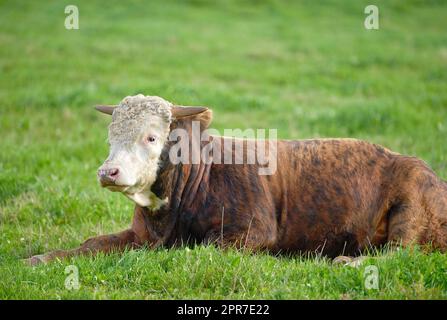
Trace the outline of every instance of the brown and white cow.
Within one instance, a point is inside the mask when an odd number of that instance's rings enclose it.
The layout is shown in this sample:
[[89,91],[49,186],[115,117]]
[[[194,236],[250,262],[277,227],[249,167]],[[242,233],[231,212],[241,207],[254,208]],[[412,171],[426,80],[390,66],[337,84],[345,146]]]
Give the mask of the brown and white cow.
[[[178,107],[159,97],[138,95],[125,98],[117,107],[98,106],[99,111],[113,115],[109,131],[110,155],[97,172],[101,186],[124,194],[136,203],[133,222],[130,228],[119,233],[91,238],[74,250],[55,251],[27,259],[28,263],[35,264],[69,256],[138,247],[144,245],[151,247],[198,243],[213,243],[273,252],[318,252],[329,257],[341,255],[357,255],[367,248],[393,244],[430,244],[431,248],[445,250],[447,246],[447,183],[443,181],[421,160],[395,153],[377,145],[353,139],[322,139],[287,141],[278,141],[276,146],[277,170],[273,175],[259,175],[259,164],[224,164],[217,161],[195,164],[181,163],[175,164],[170,161],[169,152],[174,143],[167,138],[174,129],[183,129],[190,135],[193,121],[199,121],[201,130],[208,128],[212,118],[211,110],[201,107]],[[214,147],[223,152],[234,151],[236,140],[226,137],[212,136]],[[250,149],[259,147],[250,143]],[[249,144],[244,140],[244,146],[248,148]]]

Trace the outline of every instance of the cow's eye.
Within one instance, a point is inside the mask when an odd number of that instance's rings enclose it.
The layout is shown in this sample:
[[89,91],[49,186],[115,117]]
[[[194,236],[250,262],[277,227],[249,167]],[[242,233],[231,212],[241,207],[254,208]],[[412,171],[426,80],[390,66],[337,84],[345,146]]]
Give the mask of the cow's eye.
[[156,138],[153,136],[148,136],[147,139],[148,142],[155,142]]

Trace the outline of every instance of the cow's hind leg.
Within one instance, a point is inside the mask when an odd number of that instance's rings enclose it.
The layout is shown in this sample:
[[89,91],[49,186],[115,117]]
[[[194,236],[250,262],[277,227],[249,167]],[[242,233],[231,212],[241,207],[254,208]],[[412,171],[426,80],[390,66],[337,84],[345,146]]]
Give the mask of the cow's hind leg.
[[421,172],[412,182],[404,192],[392,206],[388,214],[388,234],[387,243],[392,248],[398,246],[408,246],[416,244],[432,249],[438,249],[444,252],[447,248],[447,185],[433,174],[430,172]]
[[[386,212],[387,232],[385,247],[391,252],[400,247],[406,247],[414,245],[418,245],[427,250],[437,249],[445,252],[447,249],[447,184],[439,179],[431,172],[424,169],[408,177],[407,183],[400,187],[398,196],[390,204],[389,210]],[[332,261],[336,264],[342,264],[352,266],[359,266],[364,260],[364,256],[354,257],[339,256]]]
[[107,253],[116,250],[123,250],[127,248],[139,247],[140,242],[133,230],[129,229],[119,233],[107,235],[91,238],[84,242],[80,247],[69,250],[58,250],[47,253],[46,254],[36,255],[23,261],[30,265],[35,265],[52,261],[56,259],[60,259],[80,255],[86,255],[88,254],[93,255],[99,252]]
[[[391,177],[391,196],[388,209],[385,213],[385,246],[391,251],[402,246],[420,245],[428,249],[437,249],[443,251],[447,251],[447,183],[438,178],[422,161],[412,158],[405,158],[398,161],[393,169],[394,173]],[[347,257],[341,256],[334,259],[334,263],[338,263],[357,266],[362,257]]]
[[[407,202],[403,202],[400,200],[392,205],[386,214],[387,214],[387,233],[385,246],[390,252],[401,246],[407,246],[411,244],[419,243],[420,237],[424,232],[424,225],[423,221],[424,211],[418,203],[417,198]],[[333,259],[333,264],[341,264],[346,266],[359,267],[367,257],[363,256],[351,257],[353,256],[339,256]]]

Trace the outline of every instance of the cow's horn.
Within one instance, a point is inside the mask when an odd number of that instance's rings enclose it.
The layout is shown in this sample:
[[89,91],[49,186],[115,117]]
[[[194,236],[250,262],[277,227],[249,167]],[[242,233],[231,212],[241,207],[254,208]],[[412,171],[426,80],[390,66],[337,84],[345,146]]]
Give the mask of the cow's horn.
[[208,110],[208,108],[204,107],[199,107],[173,106],[171,110],[172,114],[173,117],[178,118],[190,116],[198,114]]
[[95,106],[95,109],[103,113],[107,114],[112,115],[114,110],[116,107],[117,106],[105,105],[99,105]]

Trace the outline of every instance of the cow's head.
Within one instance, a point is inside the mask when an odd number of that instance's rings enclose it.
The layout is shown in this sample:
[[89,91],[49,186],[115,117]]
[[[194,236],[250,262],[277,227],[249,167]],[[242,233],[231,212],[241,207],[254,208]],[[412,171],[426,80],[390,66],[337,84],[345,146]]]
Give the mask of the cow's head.
[[118,106],[97,106],[96,110],[112,115],[112,122],[109,127],[109,136],[110,154],[98,171],[98,179],[102,186],[112,191],[118,191],[123,193],[140,205],[149,206],[154,195],[150,192],[151,185],[155,182],[162,152],[164,147],[168,141],[172,121],[187,117],[189,118],[199,116],[209,109],[202,107],[183,107],[175,106],[169,102],[157,96],[145,96],[140,94],[135,96],[129,96],[123,99]]

